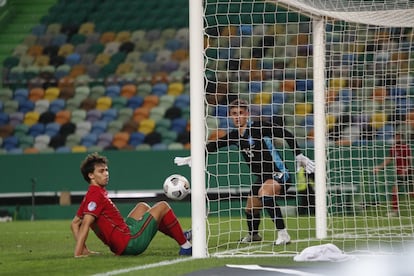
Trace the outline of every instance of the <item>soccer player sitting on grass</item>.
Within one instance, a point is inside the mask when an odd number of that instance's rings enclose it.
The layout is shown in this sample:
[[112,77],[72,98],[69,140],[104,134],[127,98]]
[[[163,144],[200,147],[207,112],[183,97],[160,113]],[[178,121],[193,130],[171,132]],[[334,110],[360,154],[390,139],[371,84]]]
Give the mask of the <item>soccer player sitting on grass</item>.
[[189,240],[192,234],[188,233],[184,233],[180,224],[171,208],[166,201],[162,201],[157,203],[151,207],[147,204],[142,202],[138,203],[125,220],[117,208],[108,196],[106,189],[109,179],[108,162],[106,157],[94,153],[87,156],[82,163],[80,168],[84,179],[88,182],[89,186],[88,190],[71,224],[71,229],[76,242],[74,257],[83,257],[96,253],[89,250],[86,245],[89,229],[93,230],[99,239],[110,248],[111,251],[117,255],[138,255],[144,252],[157,232],[160,231],[174,239],[180,246],[179,255],[192,255],[192,246]]
[[[251,120],[247,101],[241,100],[235,100],[229,104],[229,115],[234,124],[235,128],[226,135],[213,142],[208,143],[206,147],[208,152],[214,152],[221,148],[228,147],[233,145],[238,147],[244,159],[249,166],[252,174],[256,176],[256,181],[252,184],[250,194],[247,199],[247,204],[245,211],[249,233],[241,239],[241,243],[247,243],[255,241],[261,241],[262,237],[258,233],[261,218],[260,217],[262,208],[264,208],[275,224],[278,235],[274,245],[282,245],[290,243],[291,239],[287,231],[280,207],[276,201],[275,197],[284,195],[288,188],[290,183],[290,175],[281,156],[273,143],[273,138],[281,138],[285,140],[289,146],[295,153],[297,165],[305,168],[306,174],[314,173],[315,166],[313,161],[303,155],[292,133],[278,125],[273,125],[268,122]],[[191,164],[191,157],[175,158],[175,163],[179,165]]]

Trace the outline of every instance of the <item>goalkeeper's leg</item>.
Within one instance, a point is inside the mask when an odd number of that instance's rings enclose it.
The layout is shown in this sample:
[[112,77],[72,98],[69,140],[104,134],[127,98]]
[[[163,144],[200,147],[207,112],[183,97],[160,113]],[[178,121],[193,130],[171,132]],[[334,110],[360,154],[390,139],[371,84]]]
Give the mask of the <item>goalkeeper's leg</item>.
[[276,196],[280,194],[282,190],[282,186],[275,180],[271,179],[267,179],[263,184],[259,191],[259,195],[262,199],[262,203],[266,211],[273,221],[278,232],[278,237],[274,244],[281,245],[290,243],[291,240],[286,228],[282,213],[280,207],[276,201]]
[[241,241],[242,242],[246,243],[256,241],[261,241],[261,237],[258,232],[261,220],[261,212],[262,206],[260,201],[257,197],[253,196],[249,196],[247,200],[247,203],[245,211],[246,219],[247,224],[249,233],[248,234],[248,235],[242,238]]

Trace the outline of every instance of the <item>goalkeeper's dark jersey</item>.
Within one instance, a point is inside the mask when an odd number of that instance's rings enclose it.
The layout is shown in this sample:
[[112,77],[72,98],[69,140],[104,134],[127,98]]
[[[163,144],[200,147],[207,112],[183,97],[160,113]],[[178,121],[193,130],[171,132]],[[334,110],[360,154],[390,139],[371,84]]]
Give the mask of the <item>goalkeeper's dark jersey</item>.
[[276,172],[281,172],[287,177],[289,177],[285,164],[278,151],[275,147],[273,141],[274,138],[281,138],[285,140],[291,149],[294,149],[296,155],[300,154],[301,151],[296,142],[293,134],[282,127],[277,125],[273,126],[267,122],[254,121],[249,123],[243,135],[240,135],[238,129],[232,130],[225,136],[221,138],[216,142],[211,142],[207,144],[207,151],[212,152],[217,151],[218,148],[228,147],[234,145],[239,148],[245,160],[249,166],[253,174],[260,176],[267,175],[272,175]]

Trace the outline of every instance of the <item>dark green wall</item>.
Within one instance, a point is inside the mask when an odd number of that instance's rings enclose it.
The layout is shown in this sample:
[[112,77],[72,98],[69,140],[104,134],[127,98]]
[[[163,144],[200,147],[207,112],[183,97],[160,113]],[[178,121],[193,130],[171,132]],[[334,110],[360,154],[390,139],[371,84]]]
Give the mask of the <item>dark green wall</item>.
[[[1,180],[0,193],[25,192],[31,191],[31,179],[36,178],[36,191],[82,191],[87,189],[87,184],[83,179],[80,173],[80,164],[86,155],[85,153],[64,153],[56,154],[14,155],[0,155],[0,174]],[[108,190],[121,190],[162,189],[162,183],[167,176],[174,173],[178,173],[190,178],[190,168],[186,166],[180,167],[176,166],[173,161],[175,156],[189,156],[189,151],[109,151],[101,153],[109,158],[110,180]]]

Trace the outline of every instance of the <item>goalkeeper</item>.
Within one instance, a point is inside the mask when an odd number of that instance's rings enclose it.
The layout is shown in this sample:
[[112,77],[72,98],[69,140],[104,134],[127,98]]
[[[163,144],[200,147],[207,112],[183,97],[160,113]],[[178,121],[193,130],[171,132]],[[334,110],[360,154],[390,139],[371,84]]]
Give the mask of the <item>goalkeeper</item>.
[[[290,179],[289,173],[279,153],[275,148],[273,144],[273,138],[282,138],[286,141],[290,148],[294,149],[296,158],[297,165],[305,168],[307,173],[314,173],[314,162],[307,157],[303,155],[293,136],[290,132],[278,125],[273,126],[270,123],[258,121],[251,121],[247,102],[243,100],[235,100],[229,104],[229,115],[234,124],[235,128],[226,135],[216,141],[207,144],[207,151],[212,152],[216,151],[220,148],[227,147],[234,145],[239,148],[252,173],[256,176],[256,180],[252,185],[250,194],[248,197],[245,212],[249,234],[240,240],[244,242],[260,241],[262,238],[258,233],[260,223],[261,219],[260,216],[263,206],[275,224],[278,231],[278,237],[274,245],[281,245],[290,243],[290,237],[287,231],[281,211],[275,199],[276,196],[283,195],[289,187]],[[176,162],[179,166],[191,161],[191,159],[181,158],[176,158]]]

